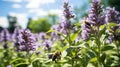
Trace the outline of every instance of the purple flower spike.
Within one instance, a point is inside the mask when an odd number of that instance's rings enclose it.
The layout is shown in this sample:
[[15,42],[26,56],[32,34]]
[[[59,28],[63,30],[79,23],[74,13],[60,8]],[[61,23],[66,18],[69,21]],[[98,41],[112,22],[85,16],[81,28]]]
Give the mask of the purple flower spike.
[[68,1],[65,0],[63,7],[64,8],[63,13],[64,18],[62,22],[61,21],[61,25],[64,27],[62,27],[64,30],[69,29],[73,28],[72,27],[71,21],[70,20],[75,17],[75,14],[72,12],[71,7],[71,5],[70,7]]
[[81,35],[83,40],[87,40],[90,34],[91,28],[91,26],[89,22],[85,19],[86,20],[81,21],[83,22],[82,26],[82,30]]
[[3,29],[5,30],[2,30],[1,34],[1,38],[0,42],[4,43],[3,44],[3,48],[6,49],[8,48],[8,41],[9,43],[11,36],[10,38],[10,34],[8,30],[7,29]]
[[19,48],[21,51],[25,51],[36,50],[36,48],[35,39],[33,35],[30,31],[31,30],[26,29],[24,30],[23,30],[19,36],[19,44],[20,44]]
[[14,44],[15,50],[18,51],[19,51],[19,45],[20,47],[19,42],[19,37],[18,36],[20,35],[20,31],[19,27],[16,27],[12,36]]
[[119,12],[114,9],[116,8],[112,8],[108,7],[107,9],[106,16],[106,20],[105,18],[106,22],[106,23],[113,22],[118,24],[119,22],[120,24],[120,17],[117,16],[119,16]]
[[[104,19],[104,15],[102,15],[102,10],[103,12],[102,7],[100,1],[101,0],[93,0],[92,5],[91,3],[91,8],[89,12],[89,19],[90,23],[96,26],[97,26],[101,25],[105,23]],[[102,20],[104,21],[101,21]]]
[[18,41],[18,37],[20,33],[20,31],[19,27],[16,27],[12,36],[14,42],[17,42]]
[[1,38],[0,42],[5,42],[10,41],[10,34],[8,30],[6,29],[4,29],[1,33]]
[[47,50],[50,50],[51,49],[52,41],[48,39],[47,39],[43,42],[43,46],[45,46]]
[[74,16],[76,15],[72,13],[74,12],[71,11],[71,5],[70,7],[68,1],[65,1],[63,7],[64,9],[63,13],[65,18],[68,19],[76,17]]
[[[106,17],[105,17],[106,23],[116,23],[117,24],[117,26],[111,26],[111,30],[109,32],[113,34],[109,36],[108,40],[111,42],[111,40],[118,40],[119,41],[120,40],[120,34],[118,30],[120,29],[120,16],[119,16],[119,12],[115,10],[115,8],[111,8],[109,7],[107,8]],[[112,37],[112,38],[111,37]],[[110,39],[111,38],[111,39]]]

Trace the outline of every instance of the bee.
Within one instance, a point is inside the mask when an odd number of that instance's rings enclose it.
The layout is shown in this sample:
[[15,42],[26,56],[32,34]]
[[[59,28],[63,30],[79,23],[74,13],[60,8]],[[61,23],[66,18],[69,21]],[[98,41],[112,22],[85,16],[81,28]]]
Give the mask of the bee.
[[56,59],[60,59],[61,58],[60,54],[61,56],[61,52],[59,51],[57,51],[53,53],[48,55],[48,58],[51,59],[53,59],[51,60],[56,62]]
[[90,28],[91,26],[91,24],[87,21],[89,20],[85,20],[84,22],[87,27]]

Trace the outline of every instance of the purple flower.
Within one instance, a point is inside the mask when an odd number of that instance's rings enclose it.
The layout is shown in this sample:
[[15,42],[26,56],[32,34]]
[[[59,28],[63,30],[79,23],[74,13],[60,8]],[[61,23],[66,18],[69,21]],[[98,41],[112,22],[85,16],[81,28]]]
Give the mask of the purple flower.
[[105,41],[105,43],[109,44],[113,42],[114,38],[111,34]]
[[53,40],[59,40],[60,38],[60,34],[58,34],[58,32],[62,32],[62,27],[59,25],[53,25],[52,27],[52,31],[53,30],[55,31],[51,33],[52,39]]
[[64,11],[63,12],[64,16],[66,19],[70,19],[75,17],[75,13],[74,15],[73,12],[71,10],[71,5],[70,7],[68,1],[64,1],[64,6],[63,4]]
[[[91,24],[95,26],[99,26],[105,23],[104,18],[106,16],[102,15],[102,11],[103,12],[100,0],[93,0],[92,5],[91,3],[91,8],[89,12],[89,18],[88,18]],[[101,20],[102,20],[102,21],[101,22]]]
[[46,33],[42,32],[41,31],[39,35],[40,39],[44,40],[46,35]]
[[5,49],[8,48],[8,45],[7,45],[10,40],[11,36],[10,38],[10,34],[8,30],[7,29],[3,29],[5,30],[2,30],[1,34],[1,38],[0,42],[4,43],[3,44],[3,48]]
[[9,31],[7,29],[3,29],[5,30],[2,30],[1,34],[1,38],[0,42],[5,42],[10,41],[10,37],[11,39]]
[[63,7],[63,19],[61,20],[63,20],[60,24],[62,27],[66,32],[68,35],[68,31],[66,30],[71,29],[72,29],[71,19],[75,17],[75,14],[72,12],[71,7],[70,5],[69,7],[68,1],[65,1]]
[[[16,27],[12,36],[14,42],[16,42],[18,39],[17,35],[18,37],[20,33],[20,28],[18,27]],[[16,41],[16,39],[17,39],[17,40]]]
[[18,51],[19,50],[19,46],[20,46],[18,42],[19,42],[19,37],[18,36],[20,35],[20,31],[19,27],[16,27],[12,36],[14,44],[15,50]]
[[[115,10],[115,8],[111,8],[109,7],[107,8],[107,11],[106,11],[106,17],[105,18],[106,19],[106,23],[110,23],[111,22],[111,23],[116,23],[117,24],[117,26],[111,26],[111,30],[109,32],[112,33],[112,35],[109,35],[113,37],[113,40],[120,40],[120,33],[118,31],[120,29],[120,16],[119,16],[119,12]],[[113,36],[112,35],[113,35]]]
[[113,8],[107,7],[106,16],[105,17],[106,23],[112,22],[116,23],[120,23],[120,17],[117,16],[119,16],[119,12],[114,9],[116,8]]
[[52,41],[48,39],[46,39],[43,43],[43,47],[44,45],[46,49],[49,50],[51,49]]
[[52,29],[58,32],[54,32],[51,33],[52,39],[53,40],[60,39],[60,37],[61,39],[60,34],[56,33],[59,32],[65,34],[65,35],[69,34],[71,29],[72,29],[73,25],[71,23],[71,19],[75,17],[75,13],[74,15],[71,9],[71,6],[69,6],[68,1],[65,0],[63,7],[63,18],[61,22],[62,23],[60,23],[57,25],[52,26]]
[[52,38],[53,42],[55,40],[58,40],[59,36],[58,33],[54,32],[51,33]]
[[82,30],[81,35],[83,40],[89,39],[88,38],[90,34],[91,28],[92,28],[89,22],[85,19],[85,20],[82,21]]
[[[60,29],[59,25],[55,24],[57,25],[54,25],[50,28],[53,30],[59,31]],[[61,28],[62,28],[62,27],[61,26]]]
[[63,40],[64,38],[62,35],[61,37],[59,33],[67,34],[67,33],[62,24],[60,23],[61,24],[54,25],[52,26],[52,30],[55,30],[51,33],[52,39],[53,40]]
[[19,48],[21,51],[25,51],[36,50],[37,46],[36,48],[37,45],[35,43],[35,39],[33,35],[30,31],[31,30],[26,29],[20,32],[22,33],[19,35],[19,44],[20,44]]

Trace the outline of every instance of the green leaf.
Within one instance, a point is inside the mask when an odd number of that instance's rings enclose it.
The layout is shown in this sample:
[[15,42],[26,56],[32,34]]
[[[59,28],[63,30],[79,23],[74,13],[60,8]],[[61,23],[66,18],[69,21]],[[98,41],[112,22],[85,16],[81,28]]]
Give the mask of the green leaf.
[[70,37],[71,41],[73,41],[77,38],[78,34],[79,33],[73,33],[75,34],[71,34]]
[[76,26],[81,26],[81,22],[79,22],[77,23],[73,24]]
[[67,53],[68,56],[72,56],[71,52],[72,52],[73,49],[70,47],[66,49]]
[[106,29],[105,25],[100,26],[101,30],[100,29],[100,34],[101,36],[104,32],[105,34]]
[[13,60],[9,63],[11,64],[17,61],[25,61],[25,59],[23,58],[17,58]]
[[41,61],[37,60],[33,62],[32,61],[32,66],[35,67],[39,67],[40,66],[40,62]]
[[114,47],[109,45],[104,46],[101,50],[104,51],[112,50]]
[[53,59],[50,59],[44,62],[45,64],[49,64],[52,60]]
[[70,46],[65,45],[67,46],[65,46],[61,49],[61,53],[62,52],[68,48]]
[[47,33],[55,32],[55,30],[49,29],[51,30],[47,31]]
[[39,58],[36,58],[31,62],[34,62],[42,59]]
[[75,32],[71,34],[70,33],[70,37],[71,41],[75,41],[75,40],[79,34],[80,32],[80,30],[79,30]]
[[60,56],[64,58],[67,54],[67,51],[66,50],[62,52],[62,56]]
[[94,58],[91,58],[90,62],[96,62],[97,61],[97,57],[92,57]]
[[111,27],[112,26],[117,26],[117,24],[113,22],[111,22],[107,25]]
[[87,54],[89,58],[92,58],[96,56],[96,54],[92,51],[88,51]]
[[28,67],[29,64],[25,63],[18,63],[20,64],[16,64],[15,67]]
[[106,58],[106,54],[104,52],[101,57],[101,61],[103,64]]

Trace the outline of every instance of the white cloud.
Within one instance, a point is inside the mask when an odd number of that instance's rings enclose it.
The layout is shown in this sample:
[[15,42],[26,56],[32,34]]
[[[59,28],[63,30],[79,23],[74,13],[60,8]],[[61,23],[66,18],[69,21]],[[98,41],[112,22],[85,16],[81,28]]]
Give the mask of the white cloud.
[[11,2],[15,2],[19,3],[23,1],[24,0],[2,0],[4,1]]
[[56,14],[60,16],[61,14],[62,16],[62,10],[58,9],[51,9],[53,10],[49,10],[48,13],[51,14]]
[[14,4],[13,3],[12,8],[21,8],[21,5],[19,4]]
[[56,1],[54,0],[27,0],[28,4],[27,3],[26,8],[38,8],[42,5],[50,3],[54,3]]
[[58,16],[62,15],[62,10],[58,9],[53,9],[45,11],[46,10],[40,9],[31,9],[27,12],[32,13],[33,13],[37,16],[44,16],[50,14],[57,14]]
[[0,17],[0,26],[7,28],[8,26],[8,22],[7,17]]
[[43,16],[47,15],[47,12],[42,9],[31,9],[30,8],[29,13],[33,13],[37,15],[35,16]]
[[22,26],[22,28],[25,28],[27,24],[28,20],[27,16],[28,17],[29,16],[25,13],[16,13],[10,12],[9,14],[10,16],[14,16],[18,18],[17,19],[18,24]]
[[38,20],[40,18],[36,16],[35,16],[31,18],[34,20]]

